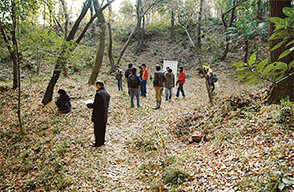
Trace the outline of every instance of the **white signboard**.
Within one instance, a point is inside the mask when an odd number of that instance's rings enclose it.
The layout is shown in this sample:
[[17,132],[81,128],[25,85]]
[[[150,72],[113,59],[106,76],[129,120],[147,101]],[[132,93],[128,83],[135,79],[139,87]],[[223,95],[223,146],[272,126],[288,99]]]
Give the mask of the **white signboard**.
[[163,71],[165,72],[167,67],[170,67],[168,68],[172,69],[172,71],[175,76],[175,82],[176,84],[177,76],[177,71],[178,65],[178,61],[174,61],[164,60],[163,65]]

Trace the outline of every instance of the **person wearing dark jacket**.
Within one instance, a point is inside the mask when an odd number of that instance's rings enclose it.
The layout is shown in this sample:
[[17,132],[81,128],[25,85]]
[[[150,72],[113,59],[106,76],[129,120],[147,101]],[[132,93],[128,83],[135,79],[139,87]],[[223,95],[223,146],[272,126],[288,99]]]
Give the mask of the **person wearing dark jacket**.
[[[125,72],[125,78],[128,79],[128,78],[131,74],[132,72],[133,64],[129,63],[128,66],[128,68]],[[130,90],[128,85],[128,93],[130,97]]]
[[129,63],[128,66],[128,68],[125,72],[125,78],[127,79],[132,72],[131,69],[132,71],[133,65],[134,64]]
[[92,147],[98,147],[103,146],[105,142],[105,138],[106,126],[108,117],[108,113],[110,98],[110,96],[106,91],[102,82],[97,82],[96,85],[97,91],[95,95],[94,103],[91,103],[87,104],[87,107],[93,109],[92,116],[92,120],[94,124],[94,128],[95,142]]
[[116,78],[118,87],[118,91],[123,91],[122,83],[122,79],[123,75],[122,71],[120,70],[120,66],[116,66],[115,77]]
[[173,73],[172,74],[172,69],[171,70],[170,67],[165,75],[165,79],[166,79],[164,84],[165,88],[165,95],[166,101],[167,101],[171,100],[172,94],[172,90],[174,86],[175,88],[175,77]]
[[131,102],[131,106],[133,109],[134,105],[134,101],[133,100],[136,95],[137,103],[137,107],[140,107],[140,97],[139,88],[141,83],[141,79],[139,75],[136,73],[137,69],[136,68],[132,68],[132,74],[130,74],[127,80]]
[[154,79],[153,84],[155,88],[156,96],[156,103],[157,103],[155,108],[153,109],[159,109],[161,105],[161,97],[163,90],[165,79],[164,73],[160,71],[160,66],[156,66],[156,72],[154,74]]
[[71,110],[71,104],[69,95],[67,94],[65,90],[61,89],[58,90],[59,97],[58,97],[56,102],[55,102],[60,112],[65,113],[69,113]]

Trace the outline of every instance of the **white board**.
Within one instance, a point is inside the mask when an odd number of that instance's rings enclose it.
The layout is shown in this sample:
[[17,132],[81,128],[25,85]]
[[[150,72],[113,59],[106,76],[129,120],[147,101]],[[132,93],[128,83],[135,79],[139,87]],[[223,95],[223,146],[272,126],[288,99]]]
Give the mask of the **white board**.
[[175,76],[175,82],[176,84],[177,76],[177,71],[178,65],[178,61],[176,61],[164,60],[163,65],[163,71],[165,72],[167,67],[170,67],[168,68],[172,69],[173,73]]

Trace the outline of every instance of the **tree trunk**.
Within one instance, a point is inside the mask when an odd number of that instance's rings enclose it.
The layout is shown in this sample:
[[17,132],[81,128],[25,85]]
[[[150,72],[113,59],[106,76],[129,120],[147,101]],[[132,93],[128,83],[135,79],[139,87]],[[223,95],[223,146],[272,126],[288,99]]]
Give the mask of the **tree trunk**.
[[[141,2],[141,0],[138,0],[138,2],[136,8],[137,24],[138,24],[137,39],[137,46],[136,50],[138,54],[139,53],[141,52],[141,46],[142,30],[142,25],[141,12],[140,8]],[[141,22],[138,22],[139,21]]]
[[[60,76],[61,70],[61,66],[64,66],[66,63],[67,59],[68,58],[63,55],[68,51],[68,42],[69,42],[74,39],[74,37],[77,32],[79,26],[82,20],[85,16],[91,4],[91,2],[90,0],[86,0],[85,5],[83,8],[81,13],[75,23],[72,29],[66,39],[66,43],[63,44],[62,49],[58,58],[54,69],[53,74],[47,87],[42,102],[45,106],[46,105],[53,100],[52,99],[54,88]],[[72,44],[72,50],[69,51],[73,51],[75,48],[74,44],[73,46]]]
[[243,46],[244,54],[243,62],[246,63],[248,62],[248,56],[249,46],[249,42],[247,38],[245,37],[243,41],[244,43],[244,48]]
[[172,9],[171,14],[171,30],[170,31],[171,39],[174,39],[175,29],[175,16],[174,9]]
[[[233,23],[235,19],[235,13],[237,6],[239,6],[243,1],[244,0],[240,0],[238,3],[237,0],[234,0],[233,2],[233,6],[227,11],[225,12],[227,13],[222,14],[222,21],[225,28],[225,32],[228,27],[232,27],[233,25]],[[221,57],[222,62],[224,60],[225,60],[226,57],[229,51],[229,47],[230,43],[229,44],[229,39],[226,34],[226,44],[225,49]],[[230,16],[229,24],[227,24],[226,18],[225,18],[227,14],[228,14],[231,13]]]
[[262,4],[262,0],[258,0],[257,3],[257,18],[259,21],[260,22],[264,21],[263,20],[263,11]]
[[108,55],[111,69],[110,72],[113,72],[115,69],[115,62],[113,57],[112,48],[113,41],[112,38],[112,32],[111,25],[108,21],[108,30],[109,40]]
[[7,35],[5,30],[0,26],[1,31],[3,38],[3,39],[6,44],[6,46],[9,52],[11,61],[12,61],[13,65],[13,89],[16,89],[18,86],[18,73],[17,69],[18,69],[17,57],[16,53],[12,48]]
[[294,74],[292,74],[281,80],[276,84],[271,87],[269,96],[267,100],[267,101],[269,104],[276,103],[276,104],[280,102],[280,100],[286,97],[286,96],[290,96],[289,97],[292,102],[294,102],[294,89],[293,85],[294,79]]
[[98,16],[98,18],[100,25],[99,46],[95,61],[95,63],[93,67],[91,75],[89,79],[88,84],[93,85],[95,84],[96,80],[101,68],[103,60],[104,53],[105,47],[105,38],[106,24],[104,16],[102,12],[100,14],[99,11],[100,4],[99,6],[98,0],[94,0],[94,5],[95,11]]
[[[294,76],[292,73],[291,75],[279,81],[279,82],[272,86],[271,90],[270,90],[268,99],[268,103],[279,103],[281,99],[282,99],[288,95],[290,97],[291,101],[294,101],[294,87],[293,89]],[[284,7],[291,7],[291,0],[278,1],[276,0],[270,0],[270,16],[273,17],[279,17],[284,18],[286,17],[283,13],[282,11]],[[275,50],[270,52],[271,63],[272,63],[278,60],[278,58],[283,51],[285,51],[286,47],[285,46],[281,46],[281,47]],[[282,61],[288,64],[292,61],[293,61],[293,54],[291,54],[281,60]],[[270,41],[270,46],[271,48],[281,41],[279,40],[272,40],[274,41]],[[270,23],[270,34],[272,34],[274,29],[275,28],[273,23]]]
[[16,11],[17,7],[16,6],[16,2],[13,0],[11,0],[11,14],[13,27],[11,32],[12,36],[13,50],[14,54],[16,57],[17,63],[16,61],[17,67],[16,65],[17,77],[18,96],[18,100],[17,111],[18,119],[19,123],[20,131],[23,132],[22,126],[21,113],[21,94],[20,71],[20,60],[18,48],[18,44],[16,35],[17,29],[17,16]]
[[60,0],[61,3],[63,8],[65,20],[64,25],[64,32],[65,38],[67,37],[68,33],[69,16],[67,11],[67,7],[65,1],[66,0]]
[[[287,17],[283,14],[283,11],[282,11],[284,7],[291,7],[291,0],[286,0],[280,1],[274,0],[270,0],[270,17],[278,17],[283,18]],[[285,50],[285,46],[281,46],[281,47],[275,50],[270,52],[270,56],[271,60],[272,63],[278,60],[278,58],[283,51]],[[288,64],[292,61],[293,61],[293,57],[292,59],[293,54],[290,54],[290,55],[280,60]],[[270,42],[270,47],[272,48],[282,40],[273,40],[271,41]],[[272,34],[274,29],[275,28],[273,23],[270,23],[270,34]]]
[[203,2],[205,0],[200,0],[200,7],[198,19],[198,27],[197,42],[197,49],[199,49],[200,51],[201,47],[201,34],[202,18]]
[[[139,28],[141,21],[141,17],[139,17],[138,19],[137,17],[137,22],[136,26],[132,32],[129,36],[128,40],[127,40],[122,49],[120,53],[118,58],[117,65],[119,65],[121,59],[124,53],[129,45],[131,41],[131,40],[139,29]],[[137,0],[137,4],[136,6],[138,10],[141,4],[141,0]]]

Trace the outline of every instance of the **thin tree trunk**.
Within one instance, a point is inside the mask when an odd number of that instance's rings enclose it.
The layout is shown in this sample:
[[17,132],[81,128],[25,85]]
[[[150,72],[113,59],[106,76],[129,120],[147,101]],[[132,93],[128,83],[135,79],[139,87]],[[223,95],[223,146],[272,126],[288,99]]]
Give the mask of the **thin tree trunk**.
[[11,10],[12,22],[13,22],[12,37],[13,49],[17,58],[17,78],[18,96],[18,104],[17,109],[18,119],[21,133],[22,132],[23,132],[22,126],[21,113],[21,94],[20,71],[20,59],[18,49],[18,44],[16,35],[17,29],[17,21],[16,8],[16,4],[15,0],[11,0],[12,9]]
[[200,51],[201,47],[201,34],[202,18],[203,2],[205,0],[200,0],[200,7],[198,19],[198,27],[197,42],[197,49],[199,49]]
[[13,89],[16,89],[18,86],[18,78],[17,65],[18,67],[17,61],[17,57],[16,53],[12,48],[7,35],[6,32],[2,26],[0,26],[1,31],[3,38],[3,39],[6,44],[6,46],[9,52],[11,61],[12,61],[13,65]]
[[243,41],[244,43],[244,48],[243,46],[244,54],[243,62],[246,63],[248,62],[248,58],[249,44],[248,38],[245,37]]
[[[129,45],[131,41],[131,40],[139,29],[139,28],[141,21],[141,17],[138,18],[137,16],[137,22],[136,26],[132,32],[129,36],[128,40],[127,40],[122,49],[120,53],[118,58],[117,65],[119,65],[121,59],[126,50]],[[137,9],[139,8],[141,4],[141,0],[137,0]]]
[[[97,15],[93,16],[87,24],[78,38],[75,42],[76,44],[69,46],[70,47],[69,49],[67,44],[74,39],[75,34],[76,34],[81,21],[82,21],[86,14],[90,6],[89,3],[91,4],[91,0],[87,0],[83,9],[80,15],[76,21],[66,40],[68,42],[64,43],[64,44],[56,63],[53,73],[53,74],[48,85],[42,101],[43,104],[46,105],[53,100],[52,99],[52,98],[55,85],[57,82],[59,78],[61,71],[61,66],[64,65],[68,58],[64,56],[65,53],[74,51],[76,47],[76,46],[82,39],[85,35],[87,30],[96,17]],[[108,7],[111,3],[115,1],[116,0],[111,0],[98,10],[102,13],[102,11]]]
[[108,54],[111,70],[109,71],[113,72],[115,69],[115,62],[113,57],[112,48],[113,41],[112,38],[112,32],[111,25],[108,21],[108,29],[109,41]]
[[68,33],[69,16],[68,13],[66,4],[65,0],[60,0],[61,3],[63,8],[65,20],[64,25],[64,32],[65,38],[67,37]]
[[171,14],[171,30],[170,31],[171,39],[174,39],[175,27],[175,16],[174,9],[172,9]]
[[[108,50],[108,54],[110,65],[110,73],[115,71],[115,61],[114,61],[112,49],[113,43],[112,30],[110,21],[111,23],[112,21],[112,7],[111,4],[108,8],[109,14],[109,22],[107,23],[108,27],[109,44]],[[109,2],[109,0],[106,1]]]
[[94,85],[95,82],[100,71],[102,65],[104,53],[105,47],[105,38],[106,24],[105,19],[103,13],[99,13],[99,9],[100,5],[99,6],[98,0],[94,0],[94,7],[95,11],[98,16],[98,18],[100,25],[99,46],[95,61],[94,67],[93,67],[91,75],[87,84]]
[[[233,6],[223,14],[222,15],[222,21],[225,28],[225,32],[228,27],[232,27],[233,25],[234,19],[235,21],[235,16],[236,8],[244,2],[244,0],[238,0],[240,1],[234,0],[233,2]],[[226,44],[225,49],[221,57],[221,60],[225,60],[226,57],[229,51],[229,47],[230,43],[229,44],[229,39],[226,35]],[[230,16],[229,25],[226,20],[226,15],[228,14],[231,13]]]

